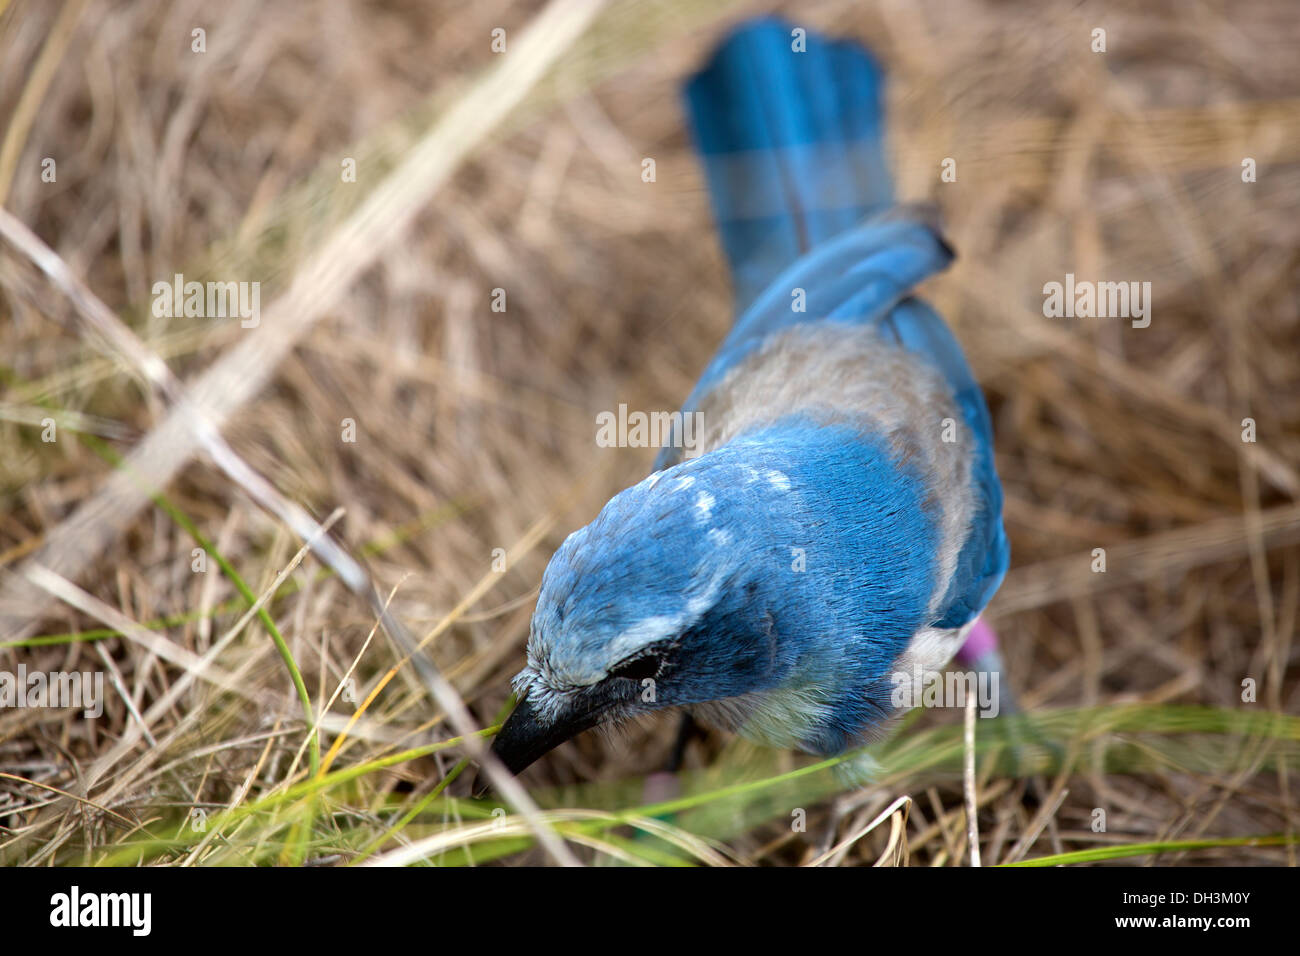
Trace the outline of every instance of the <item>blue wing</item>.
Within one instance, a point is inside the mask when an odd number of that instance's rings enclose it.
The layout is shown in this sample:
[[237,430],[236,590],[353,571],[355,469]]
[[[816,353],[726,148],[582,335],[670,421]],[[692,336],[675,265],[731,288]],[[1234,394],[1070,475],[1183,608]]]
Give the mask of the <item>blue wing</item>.
[[936,627],[959,627],[975,618],[985,607],[1002,582],[1009,564],[1010,552],[1002,521],[1003,494],[994,464],[992,424],[983,395],[952,332],[936,311],[917,298],[909,298],[892,309],[880,329],[942,373],[951,386],[966,424],[974,435],[976,448],[972,471],[976,508],[971,533],[958,558],[958,565],[942,606],[946,607]]

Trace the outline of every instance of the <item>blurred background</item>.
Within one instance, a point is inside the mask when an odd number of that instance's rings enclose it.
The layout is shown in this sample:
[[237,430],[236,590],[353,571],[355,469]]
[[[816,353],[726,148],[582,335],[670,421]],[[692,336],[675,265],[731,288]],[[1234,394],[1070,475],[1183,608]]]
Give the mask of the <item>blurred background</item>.
[[[981,752],[979,823],[985,864],[1076,853],[1128,863],[1295,865],[1300,660],[1294,638],[1300,598],[1300,72],[1294,68],[1300,11],[1290,0],[1073,4],[1042,9],[988,0],[797,3],[577,2],[12,2],[0,2],[0,205],[53,250],[42,259],[9,223],[0,238],[0,669],[104,672],[104,714],[0,707],[0,862],[356,862],[405,848],[437,862],[546,862],[522,823],[452,796],[460,753],[441,712],[383,634],[371,609],[311,555],[280,581],[303,542],[201,449],[142,356],[160,356],[244,461],[284,496],[333,528],[486,727],[507,703],[542,570],[558,542],[649,468],[654,450],[596,447],[599,411],[677,408],[731,323],[730,293],[700,174],[685,137],[679,88],[732,23],[763,12],[867,44],[888,69],[888,144],[900,196],[938,203],[957,262],[921,291],[949,319],[987,394],[995,425],[1013,567],[989,611],[1040,747]],[[667,813],[654,842],[617,814],[653,802],[644,779],[665,763],[676,723],[667,717],[611,736],[587,734],[543,759],[523,780],[587,859],[650,862],[961,865],[969,861],[960,771],[960,713],[929,711],[881,749],[882,779],[847,795],[802,757],[760,751],[716,733],[692,745],[679,786],[696,803]],[[1045,318],[1044,285],[1066,277],[1151,282],[1151,320]],[[260,283],[260,322],[158,314],[154,286],[184,279]],[[144,350],[133,354],[105,325],[97,298]],[[319,754],[308,744],[310,715],[322,712]]]

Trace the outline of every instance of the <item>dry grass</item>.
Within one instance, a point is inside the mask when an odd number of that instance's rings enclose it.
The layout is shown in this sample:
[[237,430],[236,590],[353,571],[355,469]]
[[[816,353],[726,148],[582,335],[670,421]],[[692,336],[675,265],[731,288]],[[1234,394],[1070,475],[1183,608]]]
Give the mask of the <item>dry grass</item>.
[[[670,409],[684,397],[729,323],[729,293],[698,172],[684,138],[677,88],[729,22],[767,6],[639,2],[611,5],[581,34],[582,3],[374,4],[41,3],[0,4],[0,197],[177,377],[243,462],[320,520],[344,508],[333,533],[365,562],[395,616],[417,634],[483,726],[499,712],[521,655],[539,575],[558,541],[649,466],[649,453],[594,447],[595,413],[618,405]],[[866,40],[890,67],[891,142],[901,194],[940,202],[958,263],[926,289],[966,346],[994,413],[1014,567],[991,609],[1022,701],[1063,743],[1064,765],[1033,778],[983,762],[976,794],[984,865],[1103,846],[1295,833],[1300,663],[1294,638],[1300,595],[1300,214],[1300,86],[1292,44],[1300,19],[1290,0],[1038,11],[973,0],[882,5],[822,0],[798,6],[799,22]],[[540,863],[521,822],[492,831],[464,801],[423,800],[452,768],[458,747],[379,766],[304,803],[297,792],[314,764],[301,702],[270,633],[280,634],[321,722],[322,765],[336,771],[448,738],[447,721],[380,630],[371,607],[311,557],[276,584],[304,542],[208,457],[189,417],[11,243],[0,242],[0,448],[0,670],[104,670],[106,714],[91,722],[70,710],[0,709],[0,862],[132,861],[132,846],[152,861],[355,861],[365,850],[405,848],[414,858],[479,843]],[[847,797],[807,791],[654,822],[684,855],[711,863],[964,864],[969,858],[959,767],[916,755],[961,735],[961,714],[937,712],[910,723],[887,751],[881,783]],[[576,855],[642,858],[645,846],[580,828],[588,813],[643,803],[641,778],[663,764],[673,728],[665,721],[564,746],[524,777],[534,799],[554,812]],[[1152,282],[1152,324],[1043,318],[1041,286],[1066,274]],[[263,325],[152,316],[150,288],[174,275],[262,282]],[[716,735],[691,749],[687,792],[806,766],[800,757],[761,754]],[[1286,841],[1161,855],[1161,862],[1296,863]],[[185,515],[266,605],[259,619],[224,572],[193,573]],[[191,811],[260,806],[298,807],[293,833],[251,815],[199,834],[184,825]],[[526,26],[559,7],[576,39],[555,35],[555,64],[520,50]],[[490,30],[500,26],[519,70],[494,86]],[[1189,733],[1163,748],[1148,737],[1164,716]],[[1072,709],[1096,707],[1119,717],[1100,727]],[[365,714],[336,693],[351,674]],[[339,182],[343,157],[358,159],[358,182]],[[957,159],[958,182],[939,182],[942,158]],[[136,465],[116,470],[94,436]],[[162,486],[172,512],[148,500],[148,480]],[[207,29],[207,53],[190,52],[192,28]],[[1108,53],[1089,51],[1093,28],[1106,28]],[[807,807],[807,831],[791,831],[791,808]],[[657,182],[640,181],[644,156],[657,159]],[[1107,574],[1092,573],[1093,548],[1107,549]],[[44,417],[59,422],[57,442],[40,441]],[[1258,182],[1242,183],[1242,158],[1256,159]],[[41,181],[43,157],[56,159],[57,182]],[[508,311],[490,311],[494,288],[506,289]],[[1240,440],[1245,417],[1257,421],[1258,442]],[[1243,679],[1257,682],[1258,702],[1242,703]],[[1106,833],[1090,829],[1096,807],[1107,810]]]

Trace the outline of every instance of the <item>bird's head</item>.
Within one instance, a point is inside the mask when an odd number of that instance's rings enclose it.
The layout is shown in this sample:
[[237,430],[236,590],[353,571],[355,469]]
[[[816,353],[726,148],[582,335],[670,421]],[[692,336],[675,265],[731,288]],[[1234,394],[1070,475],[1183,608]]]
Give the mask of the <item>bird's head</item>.
[[771,535],[775,502],[763,499],[790,493],[787,476],[723,450],[659,472],[615,496],[592,523],[568,536],[545,570],[528,643],[528,664],[513,681],[519,702],[494,742],[493,751],[515,774],[558,745],[585,730],[659,709],[736,696],[772,685],[787,665],[775,640],[770,595],[780,591],[774,579],[790,566],[782,534]]

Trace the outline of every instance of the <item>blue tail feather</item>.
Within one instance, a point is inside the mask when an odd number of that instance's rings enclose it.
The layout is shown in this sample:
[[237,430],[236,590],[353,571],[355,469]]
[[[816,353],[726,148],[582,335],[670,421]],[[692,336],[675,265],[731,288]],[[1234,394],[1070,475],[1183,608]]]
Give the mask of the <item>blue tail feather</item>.
[[794,50],[793,25],[774,18],[745,23],[721,45],[709,66],[689,83],[686,93],[691,129],[705,168],[715,216],[732,272],[737,314],[742,314],[772,279],[804,253],[892,204],[892,188],[883,153],[882,72],[867,52],[854,42],[835,42],[808,31],[805,51]]

